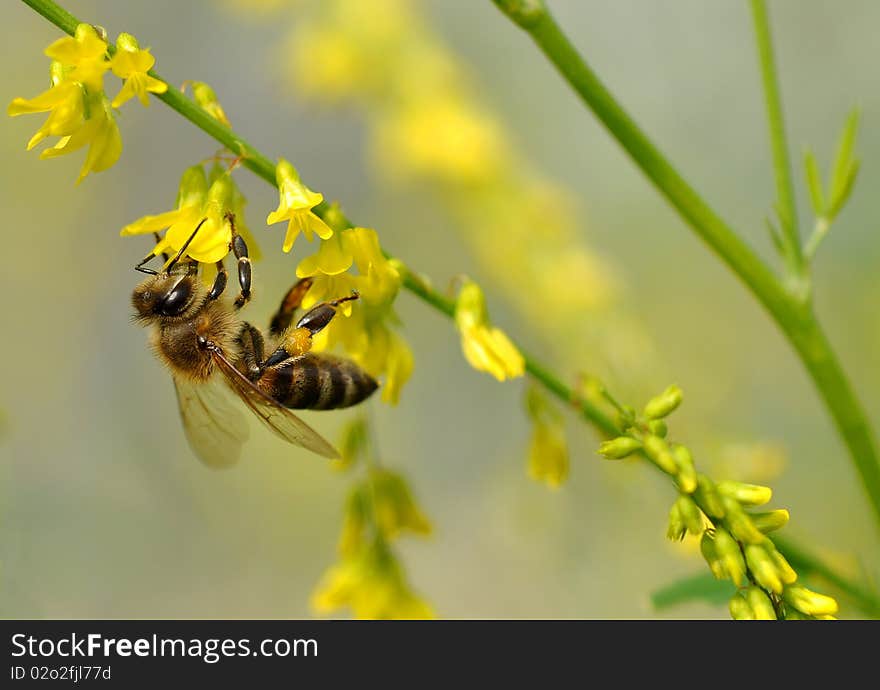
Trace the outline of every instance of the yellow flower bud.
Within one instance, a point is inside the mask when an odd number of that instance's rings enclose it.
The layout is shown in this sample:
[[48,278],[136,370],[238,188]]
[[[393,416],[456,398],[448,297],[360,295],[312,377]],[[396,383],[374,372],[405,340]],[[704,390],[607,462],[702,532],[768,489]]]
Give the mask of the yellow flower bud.
[[726,575],[724,565],[716,549],[713,536],[709,531],[704,531],[700,544],[701,552],[716,579],[723,579]]
[[737,539],[743,542],[751,544],[762,544],[766,539],[761,531],[756,528],[750,517],[736,500],[722,495],[722,503],[725,509],[726,521],[730,530]]
[[714,537],[715,548],[724,565],[725,570],[736,585],[741,586],[745,580],[746,567],[740,547],[736,540],[722,527],[716,527]]
[[665,439],[668,433],[668,428],[665,422],[661,419],[649,421],[646,425],[651,434]]
[[197,81],[191,82],[193,91],[193,95],[195,102],[217,120],[227,126],[232,126],[222,107],[213,88],[206,83]]
[[659,419],[665,417],[673,411],[680,405],[683,395],[681,389],[676,385],[670,385],[663,393],[649,401],[644,410],[644,416],[650,419]]
[[785,588],[782,594],[784,600],[796,609],[806,614],[815,616],[826,615],[832,615],[838,612],[838,603],[831,597],[814,592],[800,585],[793,585]]
[[723,504],[714,483],[706,476],[698,473],[697,478],[698,487],[694,495],[699,504],[706,514],[714,518],[720,518],[724,517],[724,509]]
[[675,475],[678,469],[677,463],[671,452],[667,443],[662,439],[656,436],[649,435],[644,438],[644,450],[648,457],[661,469],[668,474]]
[[603,442],[598,449],[598,453],[608,459],[617,459],[624,458],[641,449],[642,443],[632,437],[622,436],[609,441]]
[[755,527],[765,534],[775,530],[779,529],[787,524],[790,516],[788,510],[781,509],[766,512],[750,514]]
[[492,374],[498,381],[521,376],[525,373],[525,361],[522,355],[504,332],[489,323],[484,295],[479,286],[471,281],[467,281],[462,286],[456,301],[454,319],[461,336],[462,348],[466,359],[473,368]]
[[765,486],[748,484],[732,481],[722,481],[717,485],[719,493],[734,499],[744,505],[762,505],[770,501],[772,494],[772,489]]
[[796,572],[784,557],[769,540],[764,545],[765,550],[768,552],[775,565],[783,583],[787,585],[793,584],[797,580],[798,576]]
[[672,541],[680,541],[684,536],[686,532],[686,526],[678,504],[676,501],[670,510],[666,537]]
[[789,606],[790,607],[786,607],[784,619],[787,620],[813,620],[813,618]]
[[705,528],[702,513],[696,503],[688,496],[683,495],[678,498],[676,502],[683,521],[690,533],[695,536],[700,536],[703,532]]
[[755,620],[756,616],[749,603],[740,593],[735,593],[729,602],[729,609],[731,616],[735,620]]
[[763,587],[777,594],[781,594],[783,590],[783,584],[778,570],[773,560],[762,545],[750,544],[745,547],[746,562],[755,580]]
[[764,590],[753,585],[746,589],[745,596],[755,616],[755,620],[777,620],[776,612],[770,599]]
[[696,471],[690,451],[683,445],[677,444],[673,446],[672,452],[678,469],[675,479],[680,489],[686,493],[691,494],[696,490],[698,484]]

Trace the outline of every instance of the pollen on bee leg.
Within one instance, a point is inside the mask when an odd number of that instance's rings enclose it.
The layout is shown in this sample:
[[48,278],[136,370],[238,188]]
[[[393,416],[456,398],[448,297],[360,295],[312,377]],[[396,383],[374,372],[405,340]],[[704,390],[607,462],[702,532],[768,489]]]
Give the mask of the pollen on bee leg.
[[301,327],[287,330],[282,337],[280,345],[290,356],[294,356],[306,353],[311,349],[312,341],[312,333],[306,328]]

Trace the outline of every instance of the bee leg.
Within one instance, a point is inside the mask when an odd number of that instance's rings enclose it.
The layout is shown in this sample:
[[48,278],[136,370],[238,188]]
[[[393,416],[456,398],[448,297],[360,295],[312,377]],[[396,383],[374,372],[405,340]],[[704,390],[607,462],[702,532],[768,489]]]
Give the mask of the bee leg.
[[273,336],[279,336],[290,326],[295,312],[300,306],[303,299],[313,283],[313,278],[307,277],[299,280],[291,287],[285,295],[278,309],[272,318],[269,331]]
[[266,361],[266,366],[272,366],[290,357],[299,355],[309,351],[311,345],[312,337],[325,328],[335,316],[337,309],[342,303],[358,299],[359,295],[356,291],[349,296],[318,304],[303,315],[297,323],[295,328],[288,329],[283,333],[281,341],[278,347]]
[[240,360],[246,368],[246,375],[253,381],[257,380],[262,374],[266,366],[265,357],[265,346],[263,336],[257,328],[247,322],[243,322],[236,340],[241,352]]
[[208,296],[208,300],[217,300],[224,291],[227,285],[228,275],[222,260],[216,263],[217,274]]
[[251,266],[248,249],[245,240],[237,232],[235,226],[235,218],[233,213],[227,212],[225,216],[230,224],[232,235],[232,250],[237,260],[237,269],[240,288],[240,292],[233,305],[238,309],[242,307],[250,300],[251,294],[251,283],[252,277]]

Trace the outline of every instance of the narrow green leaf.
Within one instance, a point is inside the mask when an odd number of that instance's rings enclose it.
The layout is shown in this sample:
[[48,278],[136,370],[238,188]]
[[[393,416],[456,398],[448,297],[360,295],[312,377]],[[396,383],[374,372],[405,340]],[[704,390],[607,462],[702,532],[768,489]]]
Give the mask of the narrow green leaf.
[[655,609],[659,610],[694,601],[702,601],[712,605],[720,605],[726,603],[734,592],[734,586],[729,580],[717,580],[711,573],[701,572],[699,573],[673,582],[653,592],[650,596],[652,605]]
[[774,246],[780,254],[784,254],[784,245],[778,231],[770,218],[765,218],[766,227]]
[[842,131],[829,184],[829,198],[833,201],[842,197],[844,190],[851,181],[852,175],[851,171],[854,164],[853,154],[858,130],[860,112],[858,108],[854,108],[849,115]]
[[842,187],[838,191],[836,195],[832,196],[828,214],[831,219],[835,218],[847,201],[851,193],[855,183],[860,166],[860,160],[854,160],[848,170],[847,175]]
[[820,172],[816,159],[812,151],[809,148],[804,151],[804,164],[809,192],[812,206],[814,213],[817,217],[823,216],[825,212],[825,203]]

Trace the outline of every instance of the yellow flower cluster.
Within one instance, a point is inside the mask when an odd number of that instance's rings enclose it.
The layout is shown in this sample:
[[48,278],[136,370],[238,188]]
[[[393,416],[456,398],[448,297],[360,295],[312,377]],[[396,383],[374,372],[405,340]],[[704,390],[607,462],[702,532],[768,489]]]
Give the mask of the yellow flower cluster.
[[[79,174],[77,183],[91,172],[100,172],[112,166],[121,154],[122,142],[113,110],[134,96],[148,106],[147,92],[161,93],[167,90],[167,85],[148,74],[155,61],[148,49],[140,49],[135,38],[129,34],[120,34],[113,57],[109,57],[110,50],[102,32],[89,24],[79,24],[73,37],[59,38],[44,51],[52,61],[50,68],[51,88],[32,99],[15,98],[8,107],[8,115],[13,116],[31,113],[48,112],[49,116],[28,143],[28,151],[50,135],[60,137],[55,145],[42,151],[40,158],[54,158],[89,146],[88,152]],[[103,85],[104,75],[109,70],[125,81],[112,103],[107,100]]]
[[[434,618],[431,606],[413,592],[407,581],[403,568],[392,547],[392,542],[404,532],[426,537],[432,530],[431,523],[419,507],[405,479],[399,474],[370,463],[366,468],[364,479],[353,487],[346,502],[343,528],[338,547],[340,561],[326,571],[312,595],[312,606],[317,613],[330,614],[347,607],[357,619],[415,619]],[[341,447],[349,469],[361,456],[369,458],[366,422],[359,418],[352,422],[344,432]]]
[[770,501],[773,493],[769,487],[732,481],[715,482],[696,470],[692,456],[687,446],[666,441],[668,431],[664,419],[681,404],[683,396],[680,388],[673,385],[651,400],[639,416],[632,408],[618,406],[624,434],[601,445],[598,452],[608,459],[621,459],[640,452],[676,482],[680,493],[670,510],[667,535],[670,540],[682,540],[687,533],[700,540],[700,549],[714,576],[719,579],[730,578],[738,589],[728,605],[734,619],[776,619],[829,618],[838,611],[837,603],[833,598],[811,591],[798,583],[798,575],[766,534],[787,524],[789,517],[788,510],[773,510],[761,513],[747,512],[747,508],[764,505]]

